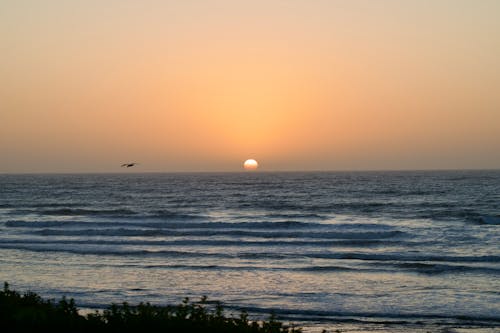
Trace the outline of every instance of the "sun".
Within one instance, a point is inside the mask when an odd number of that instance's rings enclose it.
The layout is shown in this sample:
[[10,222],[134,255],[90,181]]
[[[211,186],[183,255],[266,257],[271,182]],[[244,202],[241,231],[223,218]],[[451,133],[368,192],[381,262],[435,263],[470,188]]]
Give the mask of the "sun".
[[255,170],[257,169],[259,165],[257,161],[253,159],[249,159],[245,161],[243,165],[245,170]]

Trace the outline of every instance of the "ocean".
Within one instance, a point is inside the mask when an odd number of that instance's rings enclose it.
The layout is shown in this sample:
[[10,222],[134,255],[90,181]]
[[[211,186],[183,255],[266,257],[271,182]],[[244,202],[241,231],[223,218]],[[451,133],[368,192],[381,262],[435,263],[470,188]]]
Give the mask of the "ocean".
[[48,298],[74,297],[79,307],[84,309],[103,308],[114,302],[138,303],[144,300],[158,305],[179,304],[185,296],[195,300],[206,294],[210,300],[222,300],[227,312],[246,310],[256,319],[264,318],[273,311],[281,320],[299,323],[310,331],[336,327],[346,331],[417,331],[479,329],[498,332],[500,325],[500,171],[409,171],[405,172],[329,172],[161,173],[0,175],[0,281],[8,281],[15,290],[33,290]]

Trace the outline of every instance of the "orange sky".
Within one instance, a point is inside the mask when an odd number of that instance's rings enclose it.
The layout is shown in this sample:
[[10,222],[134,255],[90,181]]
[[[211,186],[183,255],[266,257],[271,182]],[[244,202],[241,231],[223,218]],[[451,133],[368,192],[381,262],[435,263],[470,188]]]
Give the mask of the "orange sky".
[[313,0],[193,1],[39,1],[17,0],[0,2],[0,157],[0,172],[101,172],[124,171],[119,167],[122,162],[141,162],[135,171],[240,171],[245,158],[256,158],[262,170],[344,170],[500,168],[500,1],[347,1]]

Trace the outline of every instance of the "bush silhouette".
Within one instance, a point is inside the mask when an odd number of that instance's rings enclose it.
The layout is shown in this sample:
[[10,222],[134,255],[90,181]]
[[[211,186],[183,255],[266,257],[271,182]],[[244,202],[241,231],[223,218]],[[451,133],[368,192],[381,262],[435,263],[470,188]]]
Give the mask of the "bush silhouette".
[[174,306],[155,306],[148,303],[141,303],[135,307],[125,302],[120,305],[113,304],[103,311],[96,311],[85,316],[80,315],[73,299],[62,298],[59,302],[44,299],[34,292],[19,293],[10,289],[6,282],[3,289],[0,293],[0,318],[3,328],[8,328],[8,332],[39,332],[44,331],[59,332],[176,332],[227,333],[231,332],[242,333],[297,333],[302,331],[298,328],[284,325],[273,315],[266,321],[258,322],[249,320],[247,313],[243,311],[238,317],[225,316],[223,307],[219,302],[215,302],[215,307],[209,307],[205,296],[198,302],[192,302],[186,297],[181,304]]

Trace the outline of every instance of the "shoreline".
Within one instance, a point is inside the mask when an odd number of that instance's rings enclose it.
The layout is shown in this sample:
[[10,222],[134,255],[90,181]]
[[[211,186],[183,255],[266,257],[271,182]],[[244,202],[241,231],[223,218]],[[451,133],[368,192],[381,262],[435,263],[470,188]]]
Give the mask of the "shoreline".
[[64,296],[58,301],[42,297],[35,292],[27,291],[22,294],[9,288],[7,281],[0,293],[0,318],[4,324],[11,325],[20,331],[35,332],[42,330],[75,330],[79,332],[101,331],[105,332],[119,329],[131,332],[135,330],[127,325],[144,325],[153,327],[153,331],[166,327],[174,327],[173,332],[193,327],[200,331],[212,332],[214,325],[223,325],[218,328],[228,332],[293,333],[301,332],[308,333],[324,332],[365,333],[376,332],[399,333],[491,333],[498,332],[500,322],[472,322],[473,318],[463,319],[463,322],[444,322],[443,319],[417,318],[406,322],[397,317],[378,321],[373,318],[327,318],[305,320],[301,318],[294,320],[284,312],[277,314],[272,312],[265,317],[264,311],[259,313],[228,307],[217,301],[208,300],[204,296],[197,302],[185,298],[183,302],[177,305],[153,305],[149,303],[131,304],[124,302],[120,304],[113,304],[101,309],[84,307],[78,308],[74,298],[68,299]]
[[[377,317],[367,318],[348,316],[339,316],[331,318],[315,318],[307,319],[302,317],[295,320],[291,313],[277,313],[272,311],[268,312],[263,311],[257,312],[247,311],[243,308],[226,306],[228,305],[224,304],[225,313],[232,317],[236,317],[243,311],[248,314],[249,319],[252,321],[261,322],[269,317],[269,313],[276,313],[276,318],[286,326],[295,326],[301,329],[305,333],[320,333],[325,331],[328,333],[371,333],[375,332],[398,333],[497,333],[500,328],[500,320],[492,319],[485,321],[478,319],[471,318],[467,319],[437,317],[433,319],[424,317],[412,316],[413,320],[404,321],[403,318],[395,316],[390,318],[386,317]],[[107,308],[79,308],[79,314],[84,315],[94,313],[96,310],[103,311]],[[159,305],[163,307],[172,305]]]

